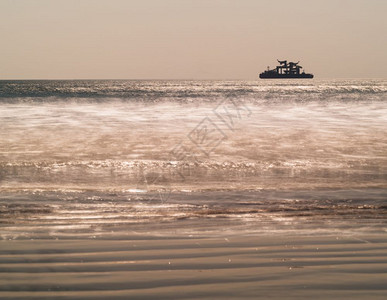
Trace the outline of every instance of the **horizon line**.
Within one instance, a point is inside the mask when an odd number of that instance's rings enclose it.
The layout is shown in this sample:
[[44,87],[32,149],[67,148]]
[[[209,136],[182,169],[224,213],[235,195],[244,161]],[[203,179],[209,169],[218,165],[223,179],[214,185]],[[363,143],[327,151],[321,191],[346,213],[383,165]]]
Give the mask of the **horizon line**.
[[[203,79],[197,78],[18,78],[20,79],[12,78],[8,79],[0,78],[0,81],[62,81],[83,80],[87,81],[98,80],[104,80],[108,81],[109,80],[114,81],[112,80],[133,81],[264,81],[271,80],[280,81],[284,79],[287,80],[298,80],[304,78],[298,78],[262,79],[257,76],[257,78],[244,78],[246,79],[238,78],[201,78]],[[305,78],[311,80],[318,79],[366,79],[370,80],[373,79],[387,79],[386,77],[316,77],[312,78]]]

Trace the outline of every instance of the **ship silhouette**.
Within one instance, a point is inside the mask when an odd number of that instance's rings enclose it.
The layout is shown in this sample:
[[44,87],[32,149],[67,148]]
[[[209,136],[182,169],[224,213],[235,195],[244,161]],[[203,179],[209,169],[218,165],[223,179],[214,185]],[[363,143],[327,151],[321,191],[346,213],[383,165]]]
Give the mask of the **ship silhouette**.
[[285,60],[281,61],[277,59],[280,65],[278,66],[274,69],[270,69],[270,67],[265,71],[261,73],[260,73],[259,77],[262,79],[267,79],[294,78],[313,78],[314,76],[315,75],[309,73],[305,73],[303,70],[301,73],[302,66],[298,66],[299,62],[295,63],[296,62],[289,62],[289,63]]

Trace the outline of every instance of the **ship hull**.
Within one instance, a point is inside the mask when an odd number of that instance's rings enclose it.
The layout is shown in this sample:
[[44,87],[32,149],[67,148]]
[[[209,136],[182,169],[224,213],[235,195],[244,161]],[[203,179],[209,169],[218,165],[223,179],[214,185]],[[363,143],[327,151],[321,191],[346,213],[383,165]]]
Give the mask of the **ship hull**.
[[314,77],[314,76],[315,75],[306,73],[302,74],[285,74],[267,73],[261,73],[259,76],[259,78],[264,79],[310,79]]

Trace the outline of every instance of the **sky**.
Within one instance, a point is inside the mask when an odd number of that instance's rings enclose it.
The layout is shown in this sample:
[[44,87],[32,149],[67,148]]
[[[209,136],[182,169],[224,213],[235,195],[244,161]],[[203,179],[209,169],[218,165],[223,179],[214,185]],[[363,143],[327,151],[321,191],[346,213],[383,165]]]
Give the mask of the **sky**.
[[306,71],[314,73],[316,78],[387,78],[387,0],[183,0],[0,0],[0,79],[234,79],[255,80],[267,66],[274,67],[278,60],[299,61]]

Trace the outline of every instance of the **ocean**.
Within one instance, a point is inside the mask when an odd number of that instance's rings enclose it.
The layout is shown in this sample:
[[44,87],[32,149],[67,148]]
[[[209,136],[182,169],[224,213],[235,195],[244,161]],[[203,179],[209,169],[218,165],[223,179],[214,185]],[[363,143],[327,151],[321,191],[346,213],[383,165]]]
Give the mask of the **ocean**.
[[387,80],[309,80],[212,81],[112,80],[25,81],[0,81],[0,299],[102,299],[387,299]]
[[0,240],[88,238],[115,239],[145,235],[154,236],[213,236],[257,233],[266,234],[293,232],[309,234],[364,233],[386,233],[387,215],[387,80],[310,80],[213,81],[141,80],[0,81]]

